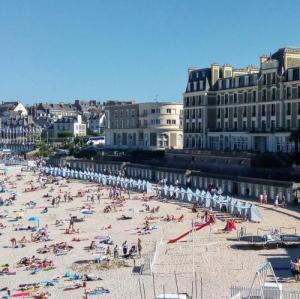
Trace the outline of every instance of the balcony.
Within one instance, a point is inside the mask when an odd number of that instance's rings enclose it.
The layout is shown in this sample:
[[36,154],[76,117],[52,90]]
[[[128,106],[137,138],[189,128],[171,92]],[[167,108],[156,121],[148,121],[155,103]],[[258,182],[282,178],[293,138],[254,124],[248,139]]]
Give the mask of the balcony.
[[186,133],[201,133],[202,131],[202,129],[197,128],[199,129],[194,128],[196,129],[184,129],[183,132]]

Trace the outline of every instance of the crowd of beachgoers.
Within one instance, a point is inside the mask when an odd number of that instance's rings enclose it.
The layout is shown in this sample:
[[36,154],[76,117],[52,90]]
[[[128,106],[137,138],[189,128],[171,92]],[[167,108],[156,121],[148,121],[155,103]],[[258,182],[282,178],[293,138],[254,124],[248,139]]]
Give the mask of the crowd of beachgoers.
[[[192,269],[203,278],[203,288],[209,298],[228,298],[230,284],[249,285],[258,267],[272,257],[286,255],[287,259],[281,262],[290,270],[289,285],[296,290],[297,273],[292,273],[289,263],[297,258],[297,248],[264,248],[260,251],[252,250],[242,250],[236,245],[243,245],[236,238],[239,231],[256,234],[257,230],[284,227],[300,228],[297,212],[282,213],[284,208],[279,207],[275,209],[266,205],[258,207],[264,218],[260,223],[252,223],[244,219],[232,217],[225,212],[217,212],[201,207],[196,203],[183,204],[173,200],[166,201],[160,197],[156,190],[152,193],[137,193],[120,187],[106,186],[98,183],[52,176],[40,171],[43,161],[38,161],[35,168],[1,165],[0,176],[1,185],[0,204],[0,298],[62,298],[66,295],[77,298],[140,298],[138,285],[141,280],[146,290],[147,298],[153,298],[153,281],[157,294],[164,288],[174,292],[174,283],[169,276],[177,273],[181,291],[191,293]],[[131,274],[137,266],[141,271],[136,275]],[[219,289],[210,288],[218,281]],[[155,274],[156,280],[152,278],[151,273]]]

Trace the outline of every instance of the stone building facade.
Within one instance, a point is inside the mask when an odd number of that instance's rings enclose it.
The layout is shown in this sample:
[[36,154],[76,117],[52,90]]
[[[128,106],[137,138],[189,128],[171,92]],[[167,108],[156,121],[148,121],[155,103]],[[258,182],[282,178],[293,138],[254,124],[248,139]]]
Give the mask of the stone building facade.
[[152,102],[148,103],[136,103],[108,106],[105,107],[106,111],[107,126],[105,134],[106,136],[106,146],[110,148],[121,149],[134,149],[157,150],[163,150],[167,148],[171,148],[178,149],[182,148],[183,141],[182,126],[182,104],[166,102]]
[[266,152],[290,152],[295,149],[289,138],[291,131],[300,129],[300,49],[282,48],[273,54],[260,56],[260,69],[250,65],[244,69],[237,69],[227,64],[222,67],[217,64],[212,64],[210,68],[198,69],[190,69],[187,87],[184,95],[184,148],[219,150],[236,150]]

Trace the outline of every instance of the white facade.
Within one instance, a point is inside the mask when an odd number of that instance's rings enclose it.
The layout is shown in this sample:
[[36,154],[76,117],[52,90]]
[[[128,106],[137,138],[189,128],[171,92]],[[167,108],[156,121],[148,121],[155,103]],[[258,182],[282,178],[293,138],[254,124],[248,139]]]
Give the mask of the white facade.
[[157,150],[162,150],[171,148],[178,149],[182,148],[183,143],[182,122],[182,104],[174,103],[161,103],[142,103],[110,106],[106,107],[107,121],[108,126],[106,130],[106,146],[110,148],[121,149],[134,149]]
[[74,118],[66,117],[62,118],[53,123],[53,137],[56,138],[60,137],[61,133],[69,133],[73,135],[74,136],[86,136],[86,124],[82,123],[82,120],[81,115],[78,115],[77,118],[78,119]]

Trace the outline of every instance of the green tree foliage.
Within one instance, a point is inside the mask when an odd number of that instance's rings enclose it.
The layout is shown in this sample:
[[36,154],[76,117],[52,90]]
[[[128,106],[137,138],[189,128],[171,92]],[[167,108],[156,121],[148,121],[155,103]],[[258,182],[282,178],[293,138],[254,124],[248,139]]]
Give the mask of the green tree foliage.
[[37,152],[37,156],[42,157],[47,157],[51,155],[54,151],[54,148],[49,146],[44,142],[42,141],[38,143],[37,146],[38,151]]
[[69,132],[61,132],[59,133],[58,134],[58,138],[70,138],[74,137],[73,133]]

